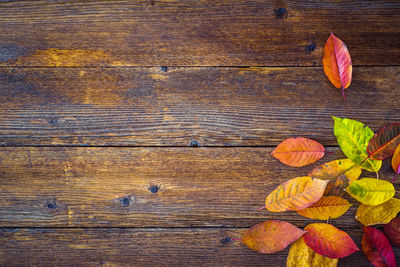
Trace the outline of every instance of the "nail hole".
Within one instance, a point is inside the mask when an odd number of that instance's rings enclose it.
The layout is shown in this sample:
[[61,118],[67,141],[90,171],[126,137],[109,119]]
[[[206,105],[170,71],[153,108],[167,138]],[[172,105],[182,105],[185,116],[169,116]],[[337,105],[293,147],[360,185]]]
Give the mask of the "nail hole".
[[224,237],[226,238],[222,238],[221,241],[222,244],[226,244],[231,242],[233,240],[229,237]]
[[56,209],[58,207],[56,203],[53,201],[51,202],[47,202],[46,207],[49,209]]
[[200,143],[196,140],[192,140],[189,145],[189,146],[194,147],[199,147],[200,145]]
[[149,187],[149,191],[152,193],[157,193],[159,191],[159,187],[155,185]]
[[161,71],[166,72],[167,72],[168,68],[168,67],[163,66],[162,68],[161,66]]
[[311,44],[307,46],[307,50],[312,52],[313,51],[315,50],[316,46],[313,42],[312,44]]
[[285,8],[281,7],[278,7],[280,8],[274,9],[275,15],[279,18],[285,17],[287,16],[287,12]]

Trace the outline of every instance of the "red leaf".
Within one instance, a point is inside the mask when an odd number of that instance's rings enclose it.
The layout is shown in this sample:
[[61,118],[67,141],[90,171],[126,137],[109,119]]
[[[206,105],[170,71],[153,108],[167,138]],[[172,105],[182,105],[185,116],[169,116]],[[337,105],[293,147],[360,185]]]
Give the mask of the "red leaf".
[[315,223],[307,225],[305,228],[306,233],[303,235],[303,239],[306,244],[316,252],[321,255],[331,258],[342,258],[347,256],[359,250],[353,240],[344,231],[340,230],[332,225],[323,223]]
[[301,167],[312,163],[318,160],[324,156],[325,150],[321,144],[314,140],[306,138],[298,137],[293,138],[289,138],[280,143],[272,152],[271,155],[277,159],[284,164],[295,167]]
[[387,224],[386,224],[383,226],[384,232],[386,236],[390,241],[392,245],[397,247],[400,248],[400,218],[394,218]]
[[344,89],[350,86],[352,78],[352,63],[351,58],[346,45],[341,40],[331,33],[324,47],[324,55],[322,60],[324,72],[332,84],[337,88],[341,89],[344,98],[345,98]]
[[369,142],[367,150],[368,154],[368,158],[376,160],[383,160],[393,155],[397,147],[400,143],[400,123],[390,123],[382,127],[373,137]]
[[362,249],[366,257],[374,266],[379,267],[383,266],[392,267],[396,267],[395,255],[391,246],[388,240],[382,232],[372,227],[364,227],[363,230],[364,233],[362,239]]

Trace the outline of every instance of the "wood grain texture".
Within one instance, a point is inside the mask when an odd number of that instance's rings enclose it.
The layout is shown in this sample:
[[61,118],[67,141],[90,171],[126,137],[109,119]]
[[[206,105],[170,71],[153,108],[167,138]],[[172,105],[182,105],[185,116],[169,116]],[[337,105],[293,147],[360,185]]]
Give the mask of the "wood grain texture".
[[[245,229],[225,228],[149,229],[106,229],[102,228],[92,229],[49,229],[41,228],[29,229],[1,228],[0,233],[0,264],[7,266],[98,266],[106,267],[128,266],[285,266],[288,248],[281,252],[273,254],[259,254],[247,248],[239,242],[226,242],[227,238],[240,238]],[[345,258],[339,260],[339,266],[355,266],[365,267],[370,266],[363,254],[359,251]],[[362,233],[361,229],[344,229],[360,247]],[[398,260],[400,256],[400,249],[394,248]]]
[[354,69],[354,82],[347,92],[348,97],[344,102],[339,91],[331,85],[320,68],[202,68],[169,68],[165,71],[159,68],[0,68],[0,145],[7,146],[51,145],[102,146],[188,146],[194,139],[202,146],[265,146],[276,145],[287,137],[301,136],[315,139],[325,145],[337,145],[333,132],[332,116],[345,117],[360,120],[376,131],[386,122],[400,122],[400,109],[398,102],[399,67],[359,67]]
[[[297,168],[285,166],[270,156],[271,148],[70,148],[48,147],[46,148],[3,148],[0,153],[0,227],[20,226],[25,227],[78,227],[111,226],[122,227],[246,227],[272,218],[286,220],[303,227],[313,221],[299,216],[296,212],[272,213],[265,210],[256,210],[264,205],[266,196],[280,184],[291,178],[307,175],[311,169],[325,162],[345,156],[336,148],[329,149],[333,154],[326,155],[324,159],[304,168]],[[357,206],[356,204],[342,217],[332,221],[338,226],[359,228],[360,224],[354,218]],[[393,177],[390,162],[386,161],[380,173],[380,178],[389,180]],[[374,177],[375,174],[365,173],[364,177]]]
[[[355,65],[398,65],[400,56],[400,3],[396,0],[366,1],[328,1],[286,0],[281,1],[269,0],[224,0],[220,1],[194,0],[79,1],[0,1],[0,64],[10,66],[223,66],[320,66],[323,46],[331,31],[344,41],[348,46]],[[276,14],[277,8],[285,8],[285,12]],[[309,48],[312,43],[316,49]]]

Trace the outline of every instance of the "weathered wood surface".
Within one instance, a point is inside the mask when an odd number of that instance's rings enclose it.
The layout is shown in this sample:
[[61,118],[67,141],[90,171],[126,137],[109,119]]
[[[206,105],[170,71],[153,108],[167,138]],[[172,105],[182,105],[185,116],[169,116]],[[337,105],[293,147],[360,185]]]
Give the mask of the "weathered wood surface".
[[[278,219],[287,220],[303,227],[312,221],[293,212],[287,212],[279,214],[257,209],[263,206],[267,194],[288,179],[306,175],[315,167],[325,162],[345,157],[337,148],[328,149],[334,153],[329,154],[322,160],[304,168],[296,168],[285,166],[270,156],[271,148],[68,148],[49,147],[45,148],[23,148],[3,148],[0,152],[0,227],[22,226],[27,227],[91,227],[95,226],[111,227],[190,227],[195,226],[246,227],[268,219]],[[334,224],[340,227],[361,227],[354,217],[358,205],[354,205],[343,217],[333,220]],[[391,180],[394,174],[388,161],[380,172],[381,179]],[[375,177],[376,174],[366,173],[362,176]]]
[[[1,228],[0,233],[0,264],[10,266],[19,266],[23,265],[36,266],[132,266],[257,266],[285,266],[288,249],[273,255],[259,254],[246,248],[238,242],[227,242],[227,238],[239,238],[245,229],[226,228],[144,229],[50,229],[43,228],[27,229]],[[354,266],[355,262],[359,267],[370,266],[360,251],[338,261],[340,266]],[[359,247],[361,242],[361,231],[345,229],[352,236]],[[400,250],[395,248],[396,255],[400,255]]]
[[[0,64],[7,66],[264,66],[320,66],[323,46],[331,31],[344,40],[349,47],[355,65],[399,65],[400,53],[399,43],[400,37],[400,3],[396,0],[366,1],[317,1],[295,0],[278,1],[272,0],[224,0],[220,1],[194,0],[87,1],[41,1],[0,1]],[[276,13],[277,8],[286,8],[283,14]],[[311,43],[315,45],[315,51],[310,47]]]
[[[5,266],[100,266],[104,267],[127,266],[274,266],[285,266],[288,249],[273,255],[259,254],[236,242],[227,242],[227,237],[234,238],[239,238],[245,229],[225,228],[130,229],[119,228],[99,229],[54,229],[38,228],[32,229],[1,228],[0,233],[0,265]],[[365,267],[370,266],[360,251],[340,260],[338,266],[356,266]],[[361,241],[361,230],[343,229],[351,234],[359,248]],[[400,249],[395,248],[396,255],[400,257]]]
[[354,69],[353,83],[346,93],[348,97],[343,101],[340,91],[332,86],[326,78],[322,69],[318,68],[169,68],[165,71],[159,68],[0,68],[0,146],[60,145],[188,146],[194,139],[202,146],[264,146],[275,145],[287,137],[299,135],[315,139],[326,145],[337,145],[332,129],[333,125],[331,116],[347,117],[362,121],[376,131],[385,123],[400,121],[400,110],[398,95],[400,67],[358,67]]

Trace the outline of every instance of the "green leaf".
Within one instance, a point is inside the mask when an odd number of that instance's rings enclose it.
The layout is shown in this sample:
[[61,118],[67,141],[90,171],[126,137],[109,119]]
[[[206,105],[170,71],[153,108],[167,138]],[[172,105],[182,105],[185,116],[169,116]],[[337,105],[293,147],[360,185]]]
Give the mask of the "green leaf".
[[372,178],[362,178],[364,179],[357,180],[353,182],[346,188],[346,192],[351,195],[355,199],[363,204],[373,206],[379,205],[391,199],[395,195],[395,190],[393,184],[389,182],[384,180],[380,180]]
[[334,133],[337,139],[337,141],[341,149],[346,156],[355,163],[360,166],[364,169],[373,172],[377,172],[381,168],[382,162],[381,160],[373,160],[368,158],[367,148],[369,142],[374,135],[373,131],[362,123],[354,120],[343,118],[332,117],[334,121]]

